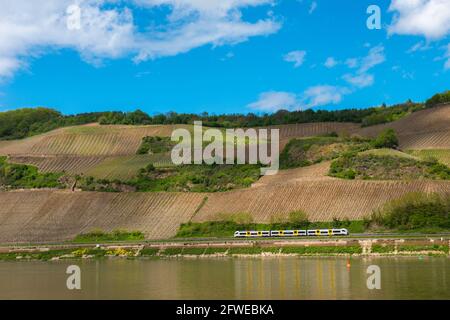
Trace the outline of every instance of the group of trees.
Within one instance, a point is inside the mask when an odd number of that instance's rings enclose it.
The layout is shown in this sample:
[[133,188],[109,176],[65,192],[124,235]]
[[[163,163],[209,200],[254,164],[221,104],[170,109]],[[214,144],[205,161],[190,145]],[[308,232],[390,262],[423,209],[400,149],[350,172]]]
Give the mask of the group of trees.
[[391,128],[390,128],[383,130],[372,142],[372,146],[375,148],[389,148],[394,149],[398,147],[399,145],[399,141],[394,130]]
[[37,134],[43,133],[59,127],[97,122],[102,113],[86,113],[74,115],[63,115],[59,112],[52,109],[39,107],[40,108],[27,108],[4,112],[0,113],[0,139],[4,140],[11,139],[18,139]]
[[371,114],[363,118],[361,122],[362,126],[369,126],[386,123],[390,122],[395,121],[405,116],[410,113],[423,109],[424,105],[420,103],[415,103],[409,100],[407,102],[400,104],[395,105],[388,107],[384,104],[380,107],[371,109]]
[[446,92],[436,94],[429,99],[427,100],[425,104],[427,108],[436,106],[437,105],[442,103],[446,103],[450,102],[450,90],[444,91]]
[[416,230],[426,228],[439,228],[446,229],[450,228],[450,197],[446,195],[416,193],[412,193],[406,195],[399,199],[393,200],[377,211],[375,211],[372,217],[372,221],[379,225],[392,229],[409,230]]
[[[243,114],[231,114],[211,115],[206,112],[200,114],[180,113],[171,112],[164,114],[157,114],[152,116],[140,110],[129,112],[97,112],[72,115],[63,115],[59,112],[48,108],[28,108],[0,113],[0,139],[18,139],[52,130],[59,127],[97,122],[104,125],[109,124],[141,125],[158,124],[190,124],[194,121],[202,121],[205,126],[230,128],[243,127],[251,127],[300,123],[323,122],[348,122],[361,123],[362,127],[394,121],[410,113],[424,108],[423,104],[409,101],[388,107],[384,103],[382,106],[363,109],[326,110],[311,110],[313,109],[294,111],[281,110],[270,114],[266,113],[258,115],[253,113]],[[425,106],[432,107],[441,103],[450,102],[450,91],[435,95],[426,101]]]
[[365,126],[393,121],[409,113],[417,110],[421,108],[423,104],[418,104],[408,101],[408,102],[390,107],[385,106],[363,109],[325,110],[312,110],[312,109],[297,111],[280,110],[271,114],[266,113],[259,115],[253,113],[243,114],[231,114],[211,115],[206,112],[199,114],[181,114],[173,112],[151,116],[140,110],[132,112],[108,112],[103,114],[99,120],[99,124],[124,124],[128,125],[169,124],[189,124],[195,121],[202,121],[204,126],[229,128],[242,127],[251,127],[301,123],[324,122],[348,122],[361,123]]

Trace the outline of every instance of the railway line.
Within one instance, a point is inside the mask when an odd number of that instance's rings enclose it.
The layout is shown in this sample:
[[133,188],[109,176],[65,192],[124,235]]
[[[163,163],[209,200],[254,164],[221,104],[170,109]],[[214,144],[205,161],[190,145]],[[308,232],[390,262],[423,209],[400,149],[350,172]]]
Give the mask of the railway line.
[[197,246],[201,247],[212,246],[218,247],[225,246],[247,246],[260,245],[264,246],[277,245],[287,246],[291,245],[323,242],[324,243],[337,242],[351,242],[369,240],[393,241],[402,239],[406,240],[427,241],[433,240],[450,241],[450,231],[449,233],[429,234],[405,233],[355,233],[348,236],[328,236],[300,237],[296,238],[290,237],[262,238],[236,238],[232,237],[220,238],[174,238],[158,240],[125,241],[121,242],[116,241],[95,243],[56,242],[26,243],[10,243],[0,244],[0,253],[7,252],[13,250],[22,250],[25,252],[30,251],[66,249],[84,247],[89,248],[93,248],[97,246],[108,247],[137,247],[141,246],[152,247],[181,247],[188,246],[193,247]]

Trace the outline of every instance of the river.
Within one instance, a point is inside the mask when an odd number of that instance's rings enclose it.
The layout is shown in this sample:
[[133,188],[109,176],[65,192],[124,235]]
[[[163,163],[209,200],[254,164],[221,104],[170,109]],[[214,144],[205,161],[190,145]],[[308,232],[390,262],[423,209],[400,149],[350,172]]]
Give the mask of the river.
[[[367,257],[363,258],[309,257],[229,258],[170,259],[134,260],[118,259],[70,261],[32,262],[0,262],[0,299],[250,299],[450,299],[450,259],[446,257],[426,257]],[[66,281],[69,276],[66,272],[67,267],[74,264],[79,266],[81,271],[81,290],[67,290]],[[367,289],[367,267],[376,264],[380,269],[381,289]]]

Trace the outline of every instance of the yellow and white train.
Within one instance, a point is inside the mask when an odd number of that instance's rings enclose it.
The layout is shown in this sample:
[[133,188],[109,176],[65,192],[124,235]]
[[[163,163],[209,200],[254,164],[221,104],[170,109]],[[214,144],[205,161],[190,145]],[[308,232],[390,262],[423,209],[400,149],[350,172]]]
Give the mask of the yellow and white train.
[[234,237],[241,238],[266,237],[289,237],[312,236],[336,236],[349,235],[348,229],[343,228],[338,229],[322,229],[300,230],[282,230],[260,231],[237,231],[234,233]]

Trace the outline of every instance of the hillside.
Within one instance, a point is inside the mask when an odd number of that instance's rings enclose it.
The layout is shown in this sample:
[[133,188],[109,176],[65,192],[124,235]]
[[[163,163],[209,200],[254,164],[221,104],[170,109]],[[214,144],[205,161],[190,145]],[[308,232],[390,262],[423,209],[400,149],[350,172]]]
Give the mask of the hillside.
[[389,123],[360,129],[357,133],[364,136],[374,137],[386,128],[390,128],[394,129],[398,136],[400,143],[400,147],[405,150],[408,149],[450,149],[450,104],[415,112],[399,120]]
[[204,198],[203,194],[151,193],[107,193],[56,191],[22,191],[0,192],[0,243],[23,242],[39,242],[72,240],[76,235],[97,229],[108,231],[119,229],[143,231],[148,239],[172,237],[175,233],[180,223],[188,221]]
[[177,128],[190,128],[190,126],[179,125],[131,126],[102,126],[95,124],[77,126],[54,130],[48,133],[27,138],[22,140],[10,141],[5,141],[0,143],[0,155],[31,156],[56,156],[70,155],[73,156],[107,156],[134,155],[139,147],[144,136],[170,136],[173,130]]
[[[72,174],[85,174],[92,175],[97,178],[109,178],[114,179],[131,178],[143,166],[139,167],[146,159],[157,165],[163,165],[170,160],[166,156],[144,157],[135,155],[145,136],[156,136],[169,137],[175,128],[183,128],[191,130],[192,126],[188,125],[156,125],[138,126],[89,124],[85,125],[57,129],[44,134],[38,135],[20,140],[0,141],[0,155],[9,156],[9,161],[16,163],[35,165],[43,172],[63,171]],[[280,128],[280,143],[283,147],[292,137],[307,137],[334,132],[343,133],[353,133],[359,126],[351,123],[314,123],[308,124],[283,125],[269,128]]]
[[321,180],[317,181],[301,181],[251,189],[211,194],[206,203],[194,217],[192,221],[199,222],[222,219],[235,214],[244,213],[250,214],[256,222],[268,223],[275,216],[286,220],[290,212],[297,210],[302,210],[306,212],[310,221],[330,221],[334,218],[357,220],[369,216],[374,209],[378,208],[387,201],[394,199],[411,192],[427,192],[450,193],[450,182],[422,181],[397,181],[393,182],[387,181],[370,181]]
[[[148,239],[166,238],[174,236],[180,223],[225,219],[241,214],[249,214],[255,222],[268,223],[274,217],[285,220],[293,210],[304,210],[311,221],[330,221],[334,218],[362,219],[387,202],[410,192],[425,192],[450,193],[450,182],[426,180],[394,181],[372,181],[344,180],[327,176],[330,168],[329,157],[324,156],[320,163],[314,164],[316,159],[311,157],[312,165],[280,171],[278,175],[262,177],[249,188],[216,193],[138,192],[115,193],[103,192],[57,190],[19,190],[0,193],[0,242],[32,242],[72,240],[76,235],[96,229],[107,231],[121,229],[142,231]],[[139,126],[90,124],[63,128],[20,140],[0,141],[0,155],[9,155],[8,161],[35,165],[43,172],[61,172],[90,175],[100,179],[130,179],[150,162],[163,164],[169,159],[158,154],[135,155],[144,136],[170,136],[173,129],[181,127],[191,129],[189,125],[151,125]],[[363,128],[354,123],[316,123],[272,126],[280,129],[282,146],[294,138],[302,138],[329,134],[335,132],[347,136],[355,134],[372,137],[388,127],[396,129],[402,150],[406,152],[384,149],[365,151],[366,155],[398,157],[410,161],[417,161],[433,155],[445,164],[450,148],[450,104],[413,113],[389,124]],[[310,150],[319,155],[329,151],[325,144],[324,150],[315,147]],[[339,143],[332,142],[333,151],[339,151]]]
[[[270,187],[251,188],[244,190],[210,194],[192,193],[112,193],[53,191],[38,190],[0,192],[0,243],[27,243],[52,242],[73,240],[76,235],[98,229],[109,232],[118,229],[142,231],[148,239],[165,239],[175,235],[180,224],[190,221],[199,222],[220,219],[240,213],[249,213],[255,222],[268,223],[272,217],[287,218],[290,212],[301,209],[307,212],[311,221],[330,221],[334,218],[362,219],[389,200],[400,197],[406,193],[414,191],[450,193],[450,182],[419,181],[415,182],[353,181],[305,181]],[[204,203],[205,196],[209,197]]]

